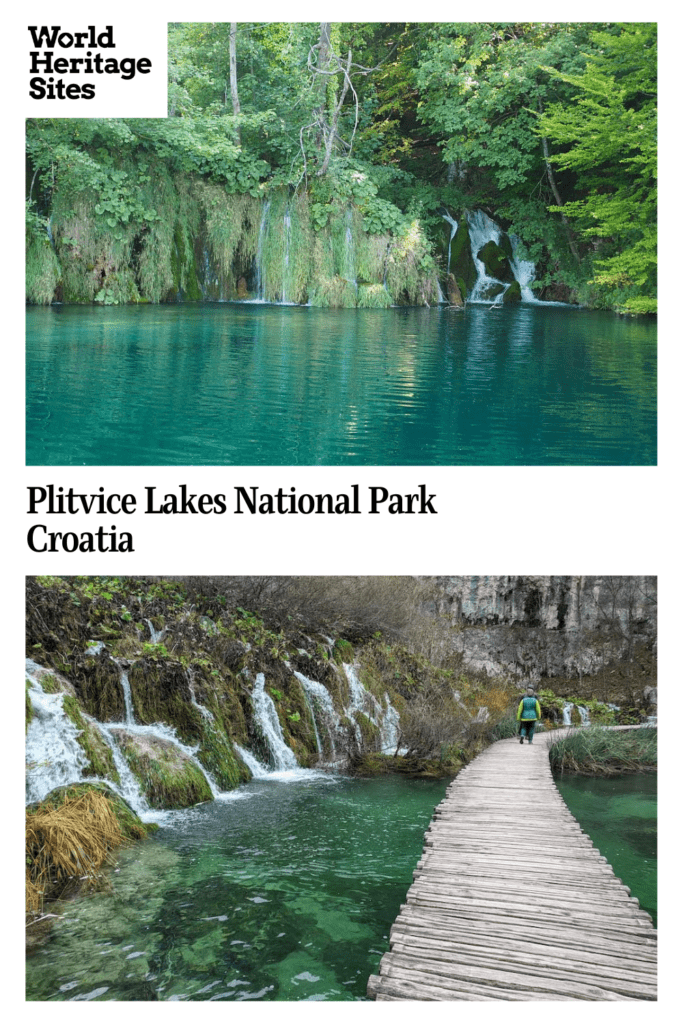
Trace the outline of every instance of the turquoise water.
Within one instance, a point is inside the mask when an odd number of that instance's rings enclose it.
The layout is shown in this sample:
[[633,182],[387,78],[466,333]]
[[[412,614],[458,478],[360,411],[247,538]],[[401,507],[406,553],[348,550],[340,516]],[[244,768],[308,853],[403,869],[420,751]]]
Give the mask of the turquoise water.
[[607,859],[616,874],[638,899],[642,908],[650,914],[656,927],[657,921],[657,778],[655,773],[638,773],[605,778],[562,775],[556,775],[555,780],[559,790],[570,810],[594,844]]
[[447,309],[325,310],[301,307],[211,303],[161,306],[97,307],[29,307],[27,314],[27,465],[485,465],[654,464],[656,460],[656,323],[573,308],[527,305],[504,309],[470,304],[464,313]]
[[28,958],[27,1000],[365,1000],[367,980],[388,947],[388,932],[409,887],[433,810],[443,797],[448,781],[393,779],[353,780],[311,773],[289,782],[253,781],[230,798],[169,815],[169,822],[151,839],[121,854],[112,893],[70,903],[47,943]]

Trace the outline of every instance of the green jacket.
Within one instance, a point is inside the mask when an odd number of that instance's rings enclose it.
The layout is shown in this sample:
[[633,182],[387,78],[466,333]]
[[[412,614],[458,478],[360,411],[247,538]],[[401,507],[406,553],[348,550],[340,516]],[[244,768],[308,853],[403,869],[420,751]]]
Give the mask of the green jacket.
[[541,716],[541,710],[539,702],[535,697],[526,696],[521,699],[517,712],[517,721],[540,720]]

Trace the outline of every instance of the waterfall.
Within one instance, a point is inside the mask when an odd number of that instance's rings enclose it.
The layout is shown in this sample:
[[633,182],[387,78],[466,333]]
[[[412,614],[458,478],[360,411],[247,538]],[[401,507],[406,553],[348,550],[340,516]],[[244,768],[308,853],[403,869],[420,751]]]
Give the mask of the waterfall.
[[355,274],[355,246],[352,227],[353,223],[353,211],[351,206],[348,206],[346,216],[346,224],[343,277],[358,290],[358,286]]
[[254,778],[263,778],[271,774],[270,769],[262,764],[251,752],[239,746],[238,744],[234,744],[235,749],[244,763],[250,770]]
[[186,675],[188,682],[192,704],[207,721],[215,721],[213,714],[207,707],[198,703],[196,697],[194,690],[194,680],[192,668],[188,667]]
[[[504,232],[496,223],[481,210],[466,213],[470,237],[471,252],[478,277],[468,297],[469,302],[491,302],[495,305],[501,304],[505,293],[510,285],[489,276],[483,263],[477,255],[487,243],[492,241],[499,246]],[[513,276],[520,286],[521,298],[524,303],[541,304],[532,291],[531,286],[535,276],[535,264],[531,261],[522,259],[518,254],[520,242],[516,236],[509,235],[513,255],[508,260]],[[491,300],[491,292],[496,287],[503,289]]]
[[[498,245],[501,238],[501,230],[498,225],[481,210],[466,213],[469,231],[472,257],[478,276],[473,288],[468,297],[469,302],[490,302],[495,305],[502,304],[503,296],[509,286],[488,275],[484,263],[478,258],[478,254],[485,244],[491,241]],[[492,300],[491,293],[494,288],[503,288]]]
[[535,264],[531,261],[523,260],[518,256],[519,240],[516,235],[510,235],[510,239],[512,247],[513,255],[509,262],[514,275],[520,286],[522,301],[537,304],[539,301],[534,294],[530,286],[535,277]]
[[60,786],[82,781],[82,772],[89,762],[77,739],[80,733],[66,714],[63,707],[64,693],[46,694],[34,673],[42,668],[28,658],[26,668],[26,677],[30,684],[29,693],[33,710],[33,716],[26,735],[26,799],[28,803],[44,799],[51,790]]
[[257,247],[256,266],[257,299],[261,302],[265,302],[265,287],[266,283],[263,265],[263,247],[267,232],[268,216],[270,205],[270,199],[264,205],[259,231]]
[[291,749],[286,745],[275,706],[271,698],[265,691],[265,677],[263,673],[258,673],[252,694],[252,699],[256,723],[262,735],[268,746],[275,770],[279,771],[295,769],[299,767],[295,756]]
[[127,673],[121,667],[120,679],[124,697],[125,717],[125,724],[129,726],[134,724],[134,718],[131,689]]
[[160,643],[162,639],[166,632],[166,627],[163,627],[160,631],[156,631],[152,623],[149,619],[145,620],[149,628],[150,632],[150,637],[151,643],[156,644]]
[[447,273],[450,273],[451,251],[451,245],[458,228],[458,222],[453,219],[448,213],[442,214],[443,219],[447,221],[451,226],[451,233],[449,239],[448,248],[447,269]]
[[287,302],[286,290],[287,284],[287,278],[289,266],[289,258],[291,235],[291,219],[289,206],[287,206],[284,215],[283,229],[284,241],[283,272],[282,296],[281,300],[283,304]]
[[385,694],[385,704],[384,708],[373,694],[369,693],[358,678],[356,666],[344,663],[343,667],[349,686],[351,701],[346,710],[347,716],[353,724],[359,748],[363,747],[361,728],[355,720],[356,712],[363,712],[379,730],[379,743],[382,753],[394,752],[398,743],[399,715],[391,704],[389,696]]
[[571,702],[566,702],[563,709],[563,725],[567,726],[571,725],[571,708],[576,707],[581,719],[581,725],[586,726],[590,725],[590,713],[586,708]]
[[309,707],[314,724],[318,752],[324,756],[324,751],[318,726],[318,718],[329,736],[330,760],[335,760],[337,756],[337,750],[335,740],[335,735],[339,736],[341,729],[341,722],[334,706],[332,698],[326,687],[317,681],[311,680],[296,670],[292,669],[293,673],[302,685]]

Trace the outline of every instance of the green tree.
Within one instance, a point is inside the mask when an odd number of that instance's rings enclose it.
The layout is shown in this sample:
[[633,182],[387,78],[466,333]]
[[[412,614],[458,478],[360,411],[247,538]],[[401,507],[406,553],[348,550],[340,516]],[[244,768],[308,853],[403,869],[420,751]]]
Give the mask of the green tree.
[[559,169],[574,171],[584,194],[563,206],[566,215],[575,219],[584,238],[596,239],[593,282],[608,289],[626,312],[653,312],[656,308],[656,74],[656,24],[628,24],[592,34],[592,41],[597,50],[588,59],[584,72],[577,76],[560,75],[557,71],[548,71],[577,90],[574,104],[551,104],[540,119],[539,131],[564,149],[550,158]]

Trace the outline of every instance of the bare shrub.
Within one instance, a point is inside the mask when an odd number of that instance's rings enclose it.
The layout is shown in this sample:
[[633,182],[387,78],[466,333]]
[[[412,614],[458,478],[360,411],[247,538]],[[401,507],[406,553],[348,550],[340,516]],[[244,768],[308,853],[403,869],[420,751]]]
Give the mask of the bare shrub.
[[180,577],[191,596],[209,601],[223,599],[228,608],[242,606],[261,615],[272,626],[281,628],[289,624],[305,630],[334,633],[351,640],[367,639],[378,633],[402,640],[429,657],[441,650],[444,655],[449,648],[446,635],[452,628],[450,622],[437,616],[438,596],[434,580],[407,576],[256,576],[234,577],[211,576],[207,577]]

